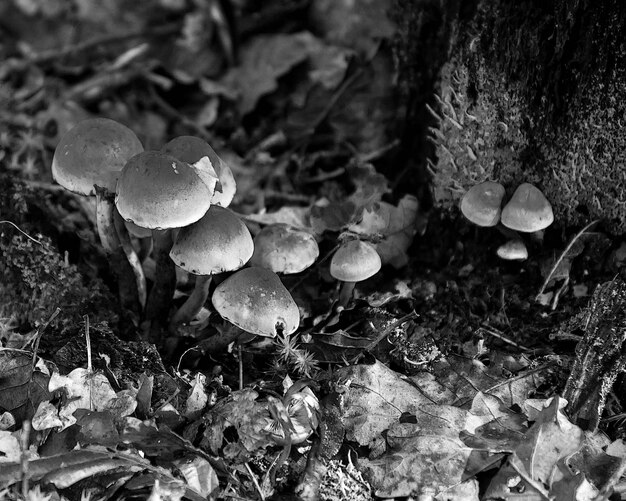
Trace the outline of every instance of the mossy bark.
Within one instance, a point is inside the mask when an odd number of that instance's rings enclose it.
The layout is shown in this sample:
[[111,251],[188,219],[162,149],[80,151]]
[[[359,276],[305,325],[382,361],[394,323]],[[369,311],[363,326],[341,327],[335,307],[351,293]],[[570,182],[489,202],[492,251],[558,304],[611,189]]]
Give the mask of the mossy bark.
[[434,204],[451,208],[470,184],[489,179],[502,181],[510,192],[522,181],[534,183],[544,191],[554,206],[557,223],[563,226],[581,224],[595,218],[603,219],[608,230],[618,234],[626,231],[626,133],[622,126],[626,121],[626,4],[618,0],[525,0],[518,2],[475,0],[471,1],[447,0],[443,2],[396,0],[395,17],[402,29],[396,47],[399,60],[400,82],[407,109],[401,155],[405,162],[412,162],[418,175],[412,176],[423,189],[423,179],[430,178],[430,195]]

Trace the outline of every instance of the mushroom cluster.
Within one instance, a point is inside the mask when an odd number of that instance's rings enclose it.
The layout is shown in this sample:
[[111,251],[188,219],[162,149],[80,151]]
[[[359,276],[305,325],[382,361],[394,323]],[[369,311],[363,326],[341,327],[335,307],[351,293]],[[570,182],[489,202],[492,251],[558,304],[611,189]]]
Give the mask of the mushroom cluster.
[[[183,135],[170,141],[159,151],[144,151],[140,141],[130,129],[110,119],[96,118],[81,121],[62,138],[55,152],[52,168],[54,179],[67,189],[79,194],[96,196],[98,234],[103,247],[109,255],[121,254],[134,273],[134,302],[146,334],[158,342],[166,331],[176,336],[182,326],[190,323],[208,301],[212,276],[230,274],[215,289],[211,301],[215,310],[236,328],[256,335],[272,337],[291,334],[298,328],[300,319],[298,307],[276,273],[298,273],[312,265],[319,255],[318,243],[308,233],[283,225],[270,225],[259,233],[255,241],[243,221],[228,208],[237,190],[232,170],[203,139]],[[177,275],[177,268],[195,279],[193,291],[171,315]],[[151,241],[151,246],[141,254],[151,254],[156,266],[153,283],[148,292],[142,262],[136,250],[137,238]]]
[[540,233],[554,222],[554,217],[551,205],[543,193],[536,187],[529,183],[522,183],[515,191],[507,203],[501,208],[505,195],[505,189],[500,183],[489,181],[472,186],[461,199],[460,207],[462,214],[471,222],[482,227],[492,227],[497,226],[510,239],[497,249],[497,256],[507,260],[525,260],[529,255],[525,244],[517,232],[528,233]]

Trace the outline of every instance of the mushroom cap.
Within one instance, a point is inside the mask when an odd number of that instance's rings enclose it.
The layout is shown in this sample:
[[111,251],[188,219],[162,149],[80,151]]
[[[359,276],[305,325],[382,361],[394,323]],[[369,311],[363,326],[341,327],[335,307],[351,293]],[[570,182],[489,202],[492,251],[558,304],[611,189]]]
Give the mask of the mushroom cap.
[[487,227],[496,226],[500,218],[501,210],[501,204],[505,194],[505,189],[499,182],[487,181],[472,186],[462,197],[460,207],[463,214],[467,219],[478,226]]
[[52,174],[55,181],[65,188],[75,193],[85,195],[95,195],[94,185],[98,185],[112,193],[115,189],[117,180],[126,162],[133,156],[143,151],[143,146],[132,130],[113,120],[105,118],[90,118],[80,122],[63,135],[55,151],[52,163]]
[[295,332],[299,325],[299,310],[289,291],[285,288],[277,275],[271,271],[260,267],[249,267],[237,272],[218,285],[212,297],[212,303],[222,317],[245,331],[258,335],[268,337],[275,337],[277,333],[277,327],[281,327],[283,334],[287,335]]
[[360,240],[350,240],[340,246],[331,259],[330,270],[330,274],[337,279],[346,282],[356,282],[364,280],[373,276],[381,269],[381,258],[373,246]]
[[161,151],[170,155],[179,160],[190,164],[194,164],[204,157],[208,157],[220,181],[221,187],[221,192],[216,190],[211,201],[212,205],[219,205],[226,208],[231,203],[236,191],[236,184],[231,168],[217,154],[207,142],[200,138],[193,136],[180,136],[173,139],[164,146]]
[[502,211],[501,221],[504,226],[517,231],[526,232],[535,232],[546,228],[554,221],[554,217],[551,205],[541,191],[530,183],[523,183],[516,190],[511,198]]
[[497,251],[497,255],[501,258],[507,260],[524,260],[528,258],[528,251],[525,244],[522,240],[510,240],[498,247]]
[[319,255],[319,247],[314,237],[309,233],[303,230],[297,229],[286,224],[279,223],[266,226],[254,237],[254,253],[249,264],[272,270],[276,273],[292,274],[301,272],[312,265]]
[[188,226],[181,228],[170,253],[171,258],[177,266],[191,273],[198,275],[210,275],[228,271],[234,271],[244,266],[250,259],[254,250],[253,240],[245,224],[231,210],[218,206],[212,206],[200,220]]
[[115,201],[118,210],[122,217],[144,228],[157,229],[166,229],[186,226],[200,219],[210,207],[212,191],[198,176],[190,165],[163,153],[154,151],[147,151],[134,156],[126,163],[118,180]]

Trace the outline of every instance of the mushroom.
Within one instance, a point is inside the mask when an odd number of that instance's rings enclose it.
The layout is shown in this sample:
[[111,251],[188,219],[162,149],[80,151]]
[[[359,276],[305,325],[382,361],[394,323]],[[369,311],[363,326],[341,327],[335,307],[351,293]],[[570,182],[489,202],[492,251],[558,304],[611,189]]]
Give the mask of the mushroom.
[[505,189],[499,182],[487,181],[472,186],[462,197],[460,207],[463,214],[467,219],[478,226],[487,227],[492,227],[497,225],[501,214],[501,204],[505,194]]
[[253,240],[245,224],[231,210],[218,206],[213,206],[199,221],[181,229],[171,250],[170,257],[177,266],[190,273],[196,275],[194,290],[185,302],[173,316],[170,322],[170,332],[175,334],[179,326],[190,322],[199,312],[207,299],[212,276],[224,272],[234,271],[243,267],[250,259],[254,250]]
[[226,208],[231,203],[236,191],[236,183],[232,172],[229,166],[220,158],[209,144],[200,138],[192,136],[180,136],[173,139],[164,146],[161,150],[179,160],[190,164],[194,164],[202,158],[207,157],[215,171],[218,177],[221,186],[215,190],[211,202],[214,205],[219,205]]
[[[137,300],[142,308],[145,303],[145,278],[139,260],[130,243],[129,237],[119,218],[113,200],[117,180],[126,162],[135,155],[143,151],[143,146],[135,134],[128,128],[113,120],[105,118],[91,118],[80,122],[63,135],[54,153],[51,170],[53,177],[61,186],[75,193],[88,196],[96,194],[96,220],[99,237],[105,251],[114,261],[121,248],[133,270],[137,291]],[[117,266],[113,266],[114,272],[118,274],[121,290],[124,276],[118,272]]]
[[[212,303],[219,315],[239,329],[231,329],[227,336],[234,341],[238,339],[242,331],[255,335],[272,338],[276,337],[279,333],[286,336],[291,334],[297,330],[300,321],[299,310],[291,295],[274,272],[259,267],[251,267],[240,270],[229,277],[215,288],[212,298]],[[243,363],[241,355],[241,345],[239,351],[240,390],[243,386]]]
[[269,270],[258,267],[249,267],[236,272],[216,287],[212,297],[212,303],[221,317],[243,330],[256,335],[273,338],[280,332],[284,335],[289,335],[296,331],[299,325],[299,310],[290,293],[284,286],[277,275]]
[[506,227],[518,231],[531,233],[545,229],[553,222],[554,218],[552,208],[549,202],[540,190],[531,184],[527,183],[523,183],[516,190],[511,198],[502,211],[501,222]]
[[160,331],[166,324],[170,302],[174,293],[176,278],[175,266],[169,256],[173,243],[171,229],[187,226],[199,220],[209,209],[214,187],[200,178],[192,165],[178,160],[162,152],[148,151],[134,156],[126,163],[118,180],[115,201],[118,211],[123,218],[141,227],[151,229],[154,247],[153,251],[157,270],[156,279],[147,301],[145,318],[148,322],[151,336],[155,338],[160,337]]
[[338,302],[338,306],[345,307],[349,302],[352,297],[356,283],[371,277],[377,273],[381,268],[381,259],[374,247],[368,243],[358,240],[351,240],[341,245],[332,257],[330,267],[330,275],[343,282],[340,289]]
[[254,253],[250,261],[251,265],[266,268],[276,273],[289,274],[299,273],[312,265],[319,256],[319,247],[314,237],[309,233],[303,230],[297,229],[286,224],[279,223],[266,226],[254,237]]
[[528,251],[525,244],[522,240],[517,239],[515,240],[510,240],[498,247],[497,251],[497,255],[501,258],[507,260],[524,260],[528,258]]

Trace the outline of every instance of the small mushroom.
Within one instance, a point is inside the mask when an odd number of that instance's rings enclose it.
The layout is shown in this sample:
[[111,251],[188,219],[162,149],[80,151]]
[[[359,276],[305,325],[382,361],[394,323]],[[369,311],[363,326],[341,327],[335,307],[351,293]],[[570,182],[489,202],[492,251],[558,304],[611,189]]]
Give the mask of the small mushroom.
[[[135,134],[128,128],[113,120],[105,118],[90,118],[80,122],[63,135],[54,153],[51,170],[54,179],[64,188],[77,194],[96,197],[96,222],[100,241],[106,253],[116,262],[118,254],[123,252],[135,276],[138,303],[142,308],[145,302],[145,278],[137,256],[130,244],[128,233],[119,219],[113,200],[117,180],[126,162],[136,154],[143,152],[143,146]],[[124,277],[119,272],[116,265],[112,269],[118,276],[121,288]]]
[[162,148],[162,151],[170,155],[179,160],[190,164],[194,164],[204,157],[208,158],[219,179],[220,185],[214,192],[211,201],[212,205],[219,205],[223,207],[229,206],[236,192],[236,183],[232,171],[228,165],[222,160],[208,143],[200,138],[192,136],[180,136],[173,139]]
[[269,270],[258,267],[249,267],[236,272],[216,287],[212,297],[212,303],[220,316],[241,329],[252,334],[272,338],[276,336],[279,330],[284,335],[290,335],[298,329],[300,319],[298,308],[290,293],[284,286],[277,275]]
[[524,260],[528,258],[528,251],[526,246],[522,240],[510,240],[498,247],[497,251],[497,255],[501,258],[507,260]]
[[194,290],[185,302],[173,316],[170,322],[170,332],[175,334],[179,326],[190,322],[202,308],[208,296],[212,276],[224,272],[234,271],[243,267],[250,259],[254,250],[253,240],[245,224],[231,210],[218,206],[212,206],[200,220],[180,230],[170,253],[170,257],[177,266],[190,273],[196,275]]
[[289,274],[299,273],[311,266],[319,256],[319,247],[314,237],[306,231],[294,228],[286,224],[273,224],[265,227],[254,237],[254,253],[250,261],[250,265],[266,268],[276,273]]
[[367,279],[373,276],[380,270],[382,265],[380,257],[374,247],[368,243],[358,240],[351,240],[341,245],[332,257],[330,267],[330,275],[342,282],[339,294],[338,306],[344,307],[348,304],[352,297],[356,283]]
[[460,207],[463,214],[467,219],[478,226],[487,227],[492,227],[497,225],[501,214],[501,206],[505,193],[505,189],[500,183],[491,181],[486,181],[473,186],[462,196]]
[[516,190],[511,198],[502,211],[501,222],[506,227],[518,231],[531,233],[546,229],[554,220],[552,207],[542,192],[530,183],[523,183]]
[[115,201],[118,211],[123,218],[141,227],[151,229],[154,247],[153,251],[156,264],[156,279],[147,301],[145,317],[149,324],[150,333],[153,338],[160,338],[160,331],[166,325],[170,302],[173,296],[176,280],[175,266],[169,256],[173,243],[172,228],[184,227],[197,221],[208,211],[214,188],[202,180],[191,165],[180,161],[162,152],[148,151],[134,156],[126,163],[118,180]]

